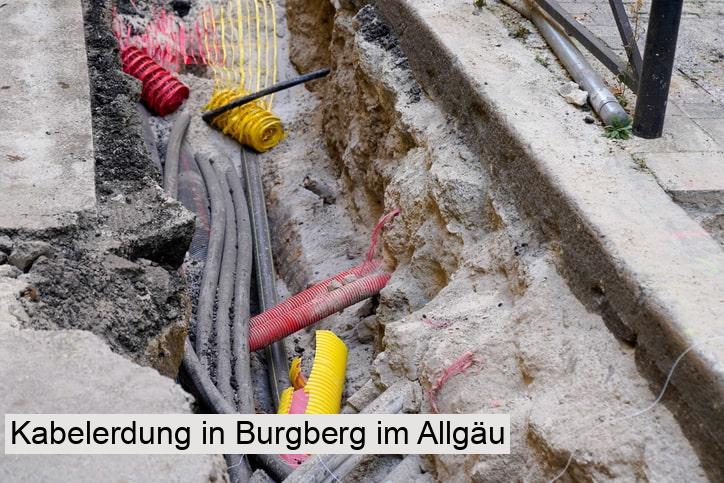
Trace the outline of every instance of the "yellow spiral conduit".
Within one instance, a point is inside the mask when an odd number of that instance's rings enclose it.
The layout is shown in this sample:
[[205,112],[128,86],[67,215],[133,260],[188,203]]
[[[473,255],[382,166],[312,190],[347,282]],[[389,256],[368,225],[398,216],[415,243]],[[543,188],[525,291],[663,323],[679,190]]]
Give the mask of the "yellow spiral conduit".
[[[266,152],[278,144],[284,136],[281,120],[268,110],[261,106],[259,102],[251,102],[228,111],[214,118],[212,124],[224,133],[230,136],[243,145],[250,147],[259,152]],[[215,91],[205,109],[213,109],[226,104],[238,97],[245,95],[245,91],[226,88]]]
[[[312,369],[308,380],[302,387],[297,389],[293,386],[286,389],[281,393],[278,414],[289,414],[296,391],[302,391],[309,397],[304,414],[336,414],[340,412],[341,406],[341,400],[345,379],[348,350],[344,342],[332,332],[327,330],[319,330],[315,332],[316,346],[316,352]],[[292,363],[290,370],[290,379],[300,385],[303,378],[296,377],[300,374],[299,360],[295,359]]]

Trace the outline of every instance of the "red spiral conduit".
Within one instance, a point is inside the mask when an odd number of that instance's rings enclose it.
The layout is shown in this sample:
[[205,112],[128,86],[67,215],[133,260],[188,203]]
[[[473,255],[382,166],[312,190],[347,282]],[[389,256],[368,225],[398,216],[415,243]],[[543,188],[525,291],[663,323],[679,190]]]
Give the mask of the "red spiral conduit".
[[391,274],[384,272],[365,276],[342,287],[317,297],[306,303],[290,310],[276,318],[262,323],[256,322],[252,318],[249,333],[249,345],[250,351],[255,351],[264,347],[347,307],[377,294],[389,281]]
[[251,318],[251,324],[264,324],[278,317],[291,310],[307,303],[315,298],[328,292],[330,283],[334,281],[345,284],[350,276],[360,278],[375,272],[381,266],[381,262],[374,259],[380,233],[384,226],[400,213],[400,209],[396,209],[381,217],[374,228],[371,237],[371,243],[364,262],[357,266],[351,268],[312,286],[287,299],[270,309]]
[[329,292],[329,285],[334,281],[344,284],[347,282],[348,277],[353,276],[359,279],[375,271],[381,264],[377,261],[365,262],[318,283],[293,296],[288,298],[279,304],[268,310],[251,318],[251,324],[264,324],[281,316],[291,310],[301,306],[326,293]]
[[145,104],[153,111],[162,116],[172,113],[178,108],[189,95],[189,88],[180,81],[167,70],[163,68],[136,46],[127,46],[121,50],[121,58],[124,72],[140,80],[143,84],[142,93],[142,98]]

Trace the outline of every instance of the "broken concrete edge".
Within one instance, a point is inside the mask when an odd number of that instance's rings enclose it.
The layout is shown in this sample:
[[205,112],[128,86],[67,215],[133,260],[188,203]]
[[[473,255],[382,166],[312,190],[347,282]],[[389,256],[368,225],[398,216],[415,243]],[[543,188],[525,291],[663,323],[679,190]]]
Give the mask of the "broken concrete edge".
[[[0,410],[3,414],[66,413],[163,413],[192,414],[192,398],[174,382],[148,367],[139,366],[112,351],[104,341],[90,332],[78,330],[44,331],[19,328],[25,315],[16,296],[29,286],[26,280],[0,277],[0,343],[9,350],[0,351],[0,381],[10,389],[0,393]],[[116,480],[141,481],[225,481],[225,463],[220,455],[3,455],[0,467],[0,481],[57,481],[60,473],[64,481],[105,481]],[[4,444],[5,418],[0,421],[0,445]]]
[[[576,294],[589,308],[601,311],[610,328],[619,336],[632,341],[646,350],[637,350],[637,359],[648,356],[658,369],[655,394],[677,358],[688,349],[670,380],[697,417],[704,432],[700,436],[716,442],[724,440],[724,414],[720,409],[724,395],[723,336],[724,274],[716,268],[724,266],[724,252],[707,234],[682,242],[675,233],[701,233],[701,227],[684,213],[648,175],[630,170],[631,155],[610,150],[610,142],[593,143],[566,134],[565,123],[572,121],[551,116],[537,100],[532,86],[542,90],[554,83],[525,78],[525,69],[511,70],[511,65],[500,62],[486,62],[485,42],[469,42],[475,31],[458,24],[454,29],[435,18],[441,9],[430,2],[374,1],[376,8],[397,33],[419,83],[443,108],[460,122],[470,141],[489,161],[488,170],[512,193],[526,215],[560,253],[559,268]],[[490,35],[496,43],[505,44],[507,54],[535,69],[534,60],[507,36],[502,27]],[[469,21],[498,25],[496,16],[484,9]],[[521,98],[526,100],[526,117],[516,117]],[[588,156],[574,160],[576,152]],[[555,102],[566,102],[555,95]]]
[[14,238],[29,240],[51,240],[58,237],[72,235],[76,234],[91,226],[97,219],[98,213],[95,207],[93,209],[81,210],[70,213],[65,213],[49,215],[34,216],[31,221],[29,217],[18,223],[8,224],[0,227],[0,234]]

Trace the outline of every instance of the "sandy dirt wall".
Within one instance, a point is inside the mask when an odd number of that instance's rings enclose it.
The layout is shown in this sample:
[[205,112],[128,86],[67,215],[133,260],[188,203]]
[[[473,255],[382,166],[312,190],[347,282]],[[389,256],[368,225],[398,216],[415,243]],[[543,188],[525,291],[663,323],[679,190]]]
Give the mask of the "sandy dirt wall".
[[[493,182],[487,170],[496,160],[484,158],[466,145],[454,119],[442,113],[415,82],[394,36],[369,6],[360,10],[337,8],[330,44],[316,50],[329,49],[333,73],[320,95],[320,105],[307,101],[311,108],[322,111],[321,123],[305,123],[305,138],[294,137],[318,154],[320,139],[327,151],[316,159],[337,174],[335,203],[356,226],[370,226],[381,213],[398,206],[403,213],[385,236],[384,256],[394,274],[369,325],[378,337],[372,372],[378,384],[387,385],[402,377],[419,382],[428,395],[424,410],[432,410],[430,390],[448,366],[470,351],[473,367],[448,381],[436,395],[439,412],[508,412],[513,418],[512,455],[500,458],[439,456],[427,458],[427,468],[441,481],[486,481],[543,480],[555,476],[573,456],[564,480],[706,481],[707,477],[695,451],[668,409],[661,405],[632,419],[598,427],[601,422],[648,406],[656,397],[636,367],[632,346],[615,338],[599,315],[584,308],[556,269],[558,255],[555,245],[546,244],[519,215],[504,187]],[[286,224],[298,226],[285,232],[289,240],[304,232],[308,218],[297,210]],[[282,190],[279,172],[271,192]],[[306,15],[302,4],[289,17]]]

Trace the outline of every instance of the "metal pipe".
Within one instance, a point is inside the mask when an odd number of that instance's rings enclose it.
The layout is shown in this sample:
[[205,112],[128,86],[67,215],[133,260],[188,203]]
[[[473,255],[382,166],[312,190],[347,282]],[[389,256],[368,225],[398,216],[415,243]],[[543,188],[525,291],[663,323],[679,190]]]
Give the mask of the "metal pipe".
[[[241,162],[247,189],[246,190],[252,228],[252,234],[259,300],[259,304],[262,311],[270,308],[277,304],[279,299],[276,284],[276,274],[274,266],[262,180],[257,155],[242,147],[242,158]],[[268,363],[268,376],[275,406],[277,410],[281,392],[291,385],[288,375],[286,350],[282,339],[270,345],[265,349]]]
[[652,0],[643,62],[642,73],[635,111],[633,133],[638,136],[649,139],[661,137],[663,129],[668,96],[675,54],[683,0]]
[[587,28],[582,24],[574,19],[565,9],[554,0],[535,0],[535,5],[541,12],[545,12],[560,28],[564,33],[576,39],[596,58],[615,75],[628,85],[632,90],[636,91],[637,79],[632,73],[629,65],[625,62],[602,40],[595,35]]
[[630,117],[620,105],[615,97],[608,89],[596,71],[590,66],[581,53],[564,33],[555,27],[545,17],[537,6],[531,6],[530,11],[532,20],[554,52],[571,76],[589,95],[589,101],[593,109],[601,118],[605,125],[624,125],[630,122]]
[[513,0],[503,0],[507,4],[532,21],[570,75],[589,95],[589,101],[593,109],[600,117],[605,125],[626,125],[631,119],[613,95],[606,87],[602,79],[586,60],[567,35],[551,23],[537,5],[528,0],[525,3]]

